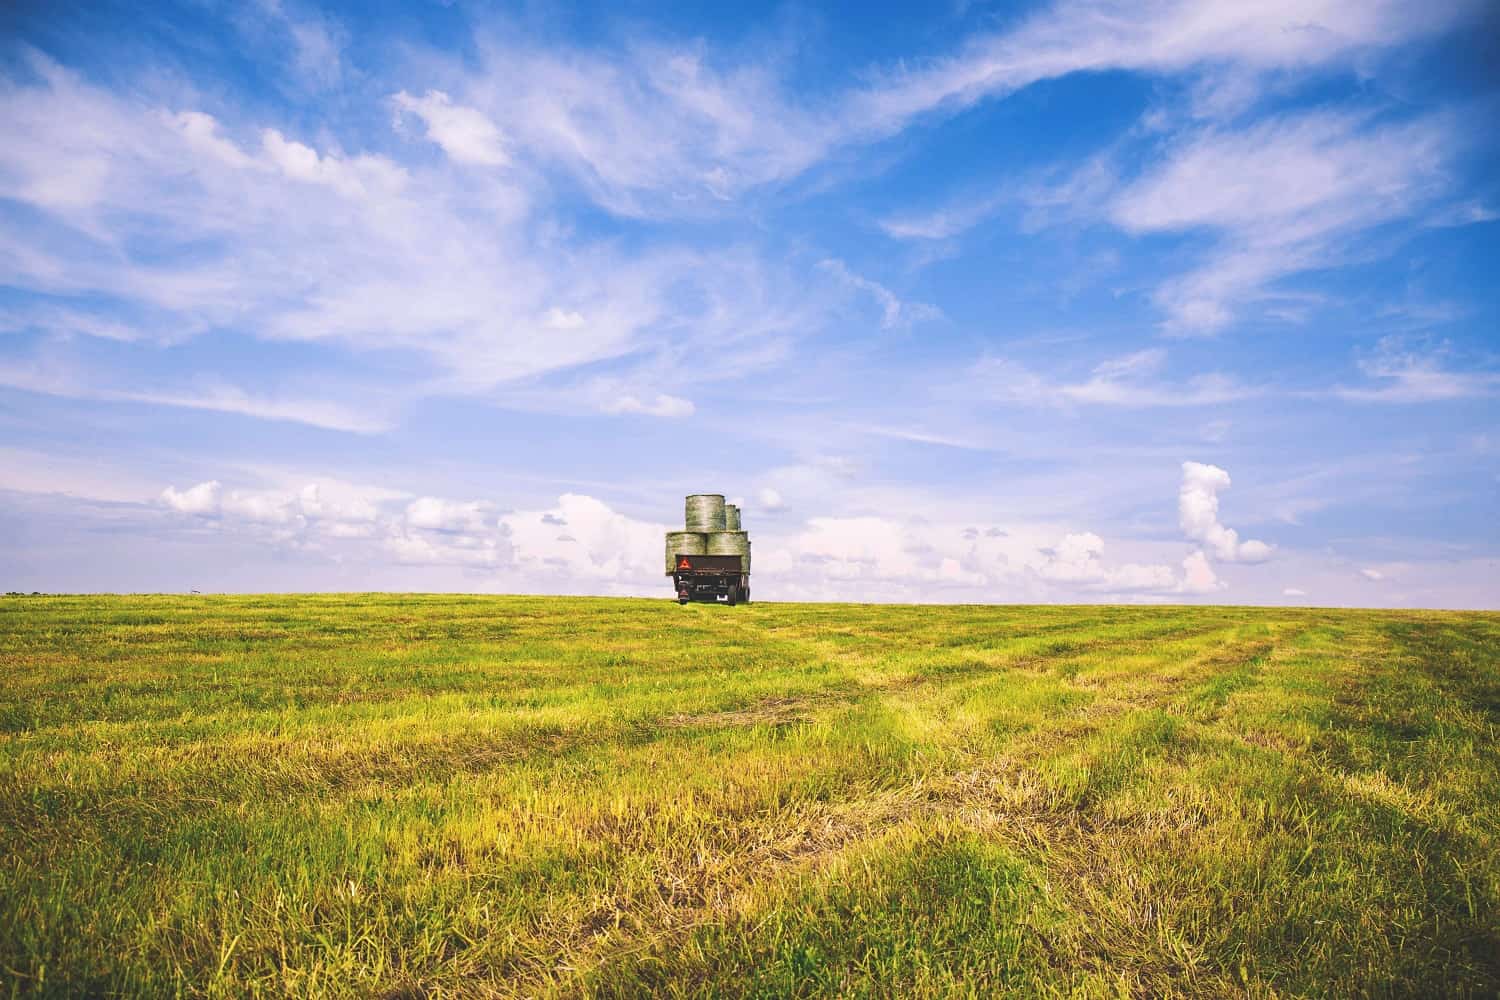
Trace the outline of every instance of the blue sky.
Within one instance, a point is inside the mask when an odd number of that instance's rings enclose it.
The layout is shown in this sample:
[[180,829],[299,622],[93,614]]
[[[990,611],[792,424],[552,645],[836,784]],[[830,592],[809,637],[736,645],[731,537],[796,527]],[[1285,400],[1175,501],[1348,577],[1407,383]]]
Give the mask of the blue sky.
[[342,7],[267,0],[239,5],[9,4],[0,15],[0,575],[7,590],[451,590],[665,595],[660,542],[689,492],[720,491],[743,501],[761,598],[953,601],[1186,601],[1500,607],[1500,309],[1499,32],[1492,4],[1364,0],[809,6],[361,4]]

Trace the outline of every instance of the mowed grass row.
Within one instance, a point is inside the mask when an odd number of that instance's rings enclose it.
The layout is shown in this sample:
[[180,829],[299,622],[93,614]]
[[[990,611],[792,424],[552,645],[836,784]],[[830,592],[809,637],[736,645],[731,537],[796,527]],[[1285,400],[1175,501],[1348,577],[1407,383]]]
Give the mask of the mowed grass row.
[[0,603],[0,972],[12,995],[763,996],[1494,995],[1500,987],[1500,615],[1210,608],[918,607],[758,604],[734,609],[627,600],[358,595],[306,597],[11,598]]

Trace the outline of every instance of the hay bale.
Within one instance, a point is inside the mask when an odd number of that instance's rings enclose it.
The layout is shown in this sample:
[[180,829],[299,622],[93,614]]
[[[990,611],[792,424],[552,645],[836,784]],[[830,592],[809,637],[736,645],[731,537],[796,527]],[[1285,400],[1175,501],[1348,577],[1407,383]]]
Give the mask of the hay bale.
[[665,563],[665,575],[672,575],[676,568],[676,558],[681,555],[706,555],[706,535],[698,532],[682,531],[666,532]]
[[718,494],[687,495],[685,503],[685,529],[690,532],[716,532],[726,530],[725,521],[725,496]]
[[740,509],[737,505],[731,504],[725,504],[725,530],[730,531],[738,531],[742,530],[741,517]]
[[725,531],[711,532],[707,536],[707,555],[736,555],[741,557],[742,572],[749,572],[750,544],[747,531]]

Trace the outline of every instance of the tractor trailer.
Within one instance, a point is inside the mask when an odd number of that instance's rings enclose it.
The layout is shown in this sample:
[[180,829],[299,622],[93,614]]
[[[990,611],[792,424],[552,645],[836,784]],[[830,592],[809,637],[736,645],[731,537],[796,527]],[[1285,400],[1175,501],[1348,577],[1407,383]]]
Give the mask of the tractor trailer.
[[685,498],[685,530],[668,532],[666,536],[666,575],[671,576],[678,602],[684,605],[691,601],[722,602],[731,606],[749,602],[751,557],[748,533],[742,529],[738,506],[726,504],[722,494],[695,494]]

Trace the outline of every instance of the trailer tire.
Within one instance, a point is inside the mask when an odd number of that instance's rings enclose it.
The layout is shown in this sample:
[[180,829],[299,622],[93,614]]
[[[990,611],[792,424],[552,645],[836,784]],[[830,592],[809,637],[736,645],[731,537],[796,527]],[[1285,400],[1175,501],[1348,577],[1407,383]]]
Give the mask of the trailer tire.
[[743,585],[741,597],[742,601],[747,604],[751,602],[750,593],[750,589],[748,585],[749,584]]
[[685,606],[689,603],[689,599],[685,598],[679,598],[678,602],[680,606]]
[[732,607],[737,604],[738,592],[738,585],[732,585],[728,588],[727,597],[727,604]]

